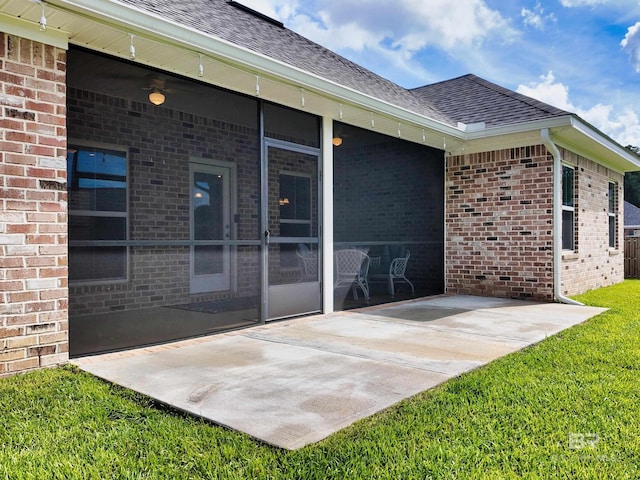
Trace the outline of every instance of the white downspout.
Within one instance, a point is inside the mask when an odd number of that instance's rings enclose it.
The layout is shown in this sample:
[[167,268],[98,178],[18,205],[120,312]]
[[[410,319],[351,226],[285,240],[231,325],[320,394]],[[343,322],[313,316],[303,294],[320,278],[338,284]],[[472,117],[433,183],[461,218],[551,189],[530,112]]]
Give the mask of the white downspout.
[[541,137],[544,145],[553,157],[553,269],[554,299],[559,302],[574,305],[584,305],[565,296],[561,292],[562,245],[562,159],[560,151],[551,139],[547,128],[541,129]]

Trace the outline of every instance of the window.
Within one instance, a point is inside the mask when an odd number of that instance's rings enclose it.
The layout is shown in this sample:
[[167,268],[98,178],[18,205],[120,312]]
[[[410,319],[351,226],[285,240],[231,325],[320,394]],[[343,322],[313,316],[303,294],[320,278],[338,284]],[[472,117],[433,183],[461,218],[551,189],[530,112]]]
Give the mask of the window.
[[617,244],[617,217],[616,213],[617,209],[617,195],[616,193],[617,189],[615,183],[609,182],[608,196],[609,202],[608,211],[609,233],[609,248],[616,248]]
[[125,151],[74,145],[68,147],[67,162],[69,204],[69,281],[77,283],[127,280],[127,247],[119,246],[105,245],[105,241],[127,241],[128,202],[127,197],[127,155]]
[[[280,233],[280,237],[310,237],[312,224],[311,217],[311,178],[305,175],[289,173],[280,173],[279,178]],[[296,244],[282,244],[281,249],[281,267],[288,268],[298,267],[295,255]]]
[[569,250],[573,251],[575,247],[575,218],[574,201],[575,189],[574,185],[575,181],[573,168],[563,164],[562,173],[562,246],[563,250]]

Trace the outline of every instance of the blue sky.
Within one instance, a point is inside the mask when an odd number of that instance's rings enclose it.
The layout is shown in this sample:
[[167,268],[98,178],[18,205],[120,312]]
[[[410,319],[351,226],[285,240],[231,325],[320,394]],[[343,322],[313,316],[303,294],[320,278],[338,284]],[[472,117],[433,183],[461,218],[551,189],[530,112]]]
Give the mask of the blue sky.
[[576,113],[623,145],[640,145],[640,0],[288,0],[240,0],[246,5],[282,21],[290,29],[407,88],[411,88],[471,73],[504,86]]

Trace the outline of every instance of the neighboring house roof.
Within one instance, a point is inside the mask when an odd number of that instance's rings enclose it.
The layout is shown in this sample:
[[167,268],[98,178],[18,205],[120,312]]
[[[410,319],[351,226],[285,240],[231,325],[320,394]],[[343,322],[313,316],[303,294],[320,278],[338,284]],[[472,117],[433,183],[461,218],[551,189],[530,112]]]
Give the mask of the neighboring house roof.
[[468,74],[460,77],[421,87],[411,90],[415,95],[434,106],[441,113],[453,121],[468,124],[484,122],[487,127],[495,127],[535,120],[541,120],[570,115],[571,113],[497,85],[472,74]]
[[625,200],[624,205],[624,224],[625,228],[635,228],[640,227],[640,208],[632,204]]

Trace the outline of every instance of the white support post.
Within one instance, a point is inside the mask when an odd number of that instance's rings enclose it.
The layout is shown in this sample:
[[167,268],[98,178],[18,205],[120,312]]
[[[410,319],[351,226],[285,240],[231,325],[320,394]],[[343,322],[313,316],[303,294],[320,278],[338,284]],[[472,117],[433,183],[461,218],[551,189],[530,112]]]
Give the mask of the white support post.
[[333,227],[334,223],[333,212],[333,151],[334,147],[332,143],[333,133],[333,119],[329,117],[323,117],[322,130],[322,246],[323,250],[322,279],[323,290],[322,307],[324,313],[331,313],[334,311],[333,278],[333,268],[334,234]]

